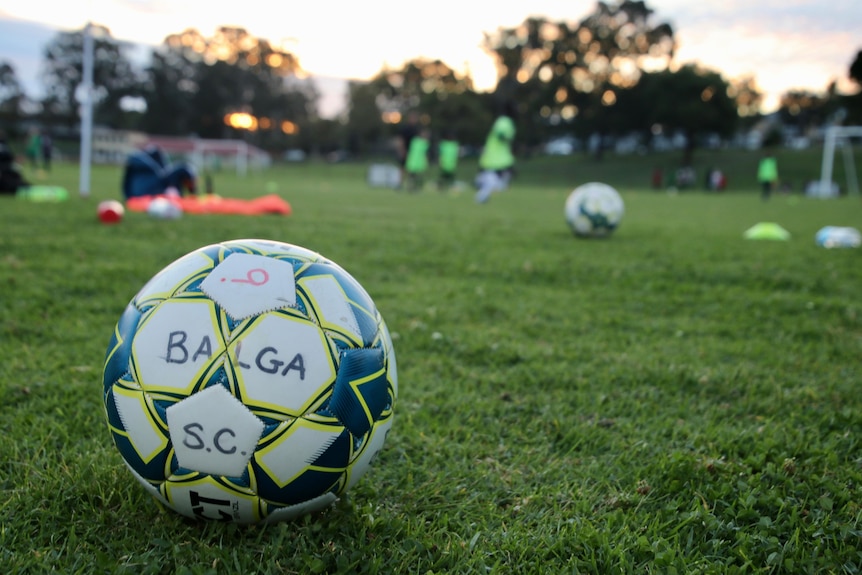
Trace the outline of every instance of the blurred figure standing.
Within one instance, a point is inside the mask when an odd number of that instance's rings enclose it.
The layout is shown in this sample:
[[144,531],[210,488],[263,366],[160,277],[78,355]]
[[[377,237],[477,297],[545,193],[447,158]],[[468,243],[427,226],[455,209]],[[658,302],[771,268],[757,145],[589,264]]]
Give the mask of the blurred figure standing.
[[5,134],[1,129],[0,131],[0,194],[15,194],[19,188],[25,187],[30,184],[26,182],[15,164],[15,156],[11,149],[8,147]]
[[500,114],[494,123],[488,136],[479,161],[480,172],[477,178],[477,184],[478,190],[475,196],[476,203],[486,203],[494,192],[502,191],[507,188],[513,175],[515,160],[513,152],[513,146],[516,129],[515,123],[516,111],[516,104],[510,100],[504,103]]
[[25,150],[25,154],[31,167],[35,171],[37,171],[39,167],[39,162],[42,151],[42,143],[40,131],[38,129],[31,130]]
[[407,177],[406,164],[411,142],[419,133],[419,114],[415,111],[410,111],[399,131],[395,141],[396,153],[400,168],[400,178],[398,188],[399,189],[404,185]]
[[53,152],[53,142],[49,132],[42,133],[40,145],[41,149],[40,150],[43,168],[46,172],[50,172]]
[[764,201],[768,200],[778,181],[778,175],[777,160],[771,152],[767,151],[761,159],[758,166],[757,177],[761,187],[761,197]]
[[453,130],[447,129],[443,134],[438,145],[438,161],[439,173],[437,185],[439,191],[445,191],[451,188],[455,182],[455,175],[460,153],[460,146],[454,134]]
[[404,169],[407,175],[407,190],[413,192],[421,191],[424,184],[424,175],[429,166],[428,156],[430,144],[430,134],[428,128],[422,128],[419,133],[412,137],[408,149]]

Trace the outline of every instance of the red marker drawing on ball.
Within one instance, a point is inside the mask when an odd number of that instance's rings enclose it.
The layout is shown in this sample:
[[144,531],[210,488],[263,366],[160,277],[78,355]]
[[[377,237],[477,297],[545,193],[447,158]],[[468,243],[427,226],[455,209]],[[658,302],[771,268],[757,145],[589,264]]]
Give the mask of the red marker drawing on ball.
[[[230,280],[231,282],[240,283],[247,283],[251,285],[258,286],[265,284],[269,279],[268,273],[263,268],[256,268],[248,271],[246,278],[235,278]],[[254,277],[257,272],[262,278],[258,280]],[[222,278],[220,281],[225,282],[227,278]]]

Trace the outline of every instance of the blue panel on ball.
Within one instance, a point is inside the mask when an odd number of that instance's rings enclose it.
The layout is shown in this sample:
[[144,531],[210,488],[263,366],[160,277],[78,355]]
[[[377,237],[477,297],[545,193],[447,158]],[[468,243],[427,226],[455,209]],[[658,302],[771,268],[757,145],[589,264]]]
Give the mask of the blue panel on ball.
[[328,408],[354,436],[360,436],[367,433],[389,402],[389,398],[384,359],[383,349],[356,349],[344,351]]
[[107,421],[110,428],[114,428],[125,431],[125,429],[115,403],[113,395],[113,387],[109,386],[106,390],[104,397],[104,401]]
[[103,375],[103,384],[106,389],[129,372],[129,359],[131,352],[131,343],[142,314],[134,305],[129,304],[119,320],[107,349]]
[[160,482],[166,480],[165,469],[168,456],[171,451],[170,444],[154,456],[147,462],[143,461],[127,435],[118,412],[117,412],[112,389],[105,396],[105,404],[108,422],[110,427],[113,440],[123,459],[141,476],[149,481]]
[[[310,317],[311,315],[302,298],[297,296],[295,302],[296,309],[306,316],[306,317]],[[294,276],[295,280],[298,278],[300,269],[307,264],[307,262],[297,261],[291,261],[294,271]]]
[[344,432],[325,450],[311,463],[317,467],[330,468],[334,470],[344,470],[348,465],[351,453],[351,437],[349,433]]
[[184,289],[179,293],[199,293],[202,291],[200,287],[201,284],[207,276],[203,276],[187,284]]
[[355,318],[359,327],[363,342],[363,347],[368,347],[372,346],[378,335],[378,325],[375,317],[357,306],[351,303],[351,308],[353,309]]
[[211,376],[201,385],[200,390],[208,388],[214,385],[220,385],[233,394],[234,392],[231,386],[231,382],[223,365],[214,371]]
[[267,473],[252,463],[252,467],[254,471],[257,484],[257,493],[263,500],[283,506],[301,503],[307,501],[331,491],[343,476],[343,469],[330,471],[316,470],[307,470],[294,480],[284,487],[280,487],[271,479]]
[[320,263],[314,263],[307,266],[297,277],[298,280],[305,277],[322,276],[333,276],[338,282],[344,291],[348,299],[353,302],[364,308],[373,315],[375,308],[373,302],[367,293],[352,276],[339,266],[334,264]]
[[216,263],[220,261],[223,256],[224,252],[223,246],[220,244],[211,244],[213,245],[205,246],[195,251],[206,256]]
[[297,275],[297,279],[319,276],[330,276],[334,278],[342,289],[354,313],[362,338],[364,347],[371,346],[378,334],[377,323],[377,313],[373,302],[368,294],[352,276],[339,266],[333,263],[314,263],[304,267]]

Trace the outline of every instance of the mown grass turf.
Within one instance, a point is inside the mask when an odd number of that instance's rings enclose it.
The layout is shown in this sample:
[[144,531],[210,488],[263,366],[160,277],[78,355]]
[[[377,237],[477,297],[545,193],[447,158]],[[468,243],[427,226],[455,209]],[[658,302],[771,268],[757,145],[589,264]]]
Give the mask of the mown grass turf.
[[[814,245],[813,234],[824,225],[862,226],[862,205],[857,197],[823,201],[781,195],[760,202],[750,169],[756,160],[729,152],[702,159],[727,165],[735,192],[719,195],[654,192],[644,188],[655,158],[607,159],[599,166],[579,158],[524,161],[516,186],[479,207],[470,194],[403,194],[366,188],[363,164],[289,166],[241,179],[225,172],[216,176],[217,191],[227,196],[255,196],[276,189],[294,206],[291,217],[191,216],[169,223],[133,213],[117,226],[99,225],[94,214],[97,200],[118,196],[119,168],[96,168],[91,199],[41,205],[0,197],[0,572],[20,573],[852,573],[862,571],[862,396],[859,391],[862,344],[862,269],[859,250],[825,250]],[[103,421],[100,372],[108,338],[127,302],[154,273],[181,255],[211,242],[248,237],[266,238],[304,245],[340,263],[368,289],[394,334],[401,386],[393,430],[374,467],[343,501],[320,515],[268,527],[198,524],[159,508],[124,468]],[[566,228],[561,209],[570,188],[586,179],[601,179],[620,185],[628,209],[621,228],[609,241],[577,241]],[[777,221],[794,235],[788,243],[743,241],[742,232],[758,221]],[[46,181],[77,189],[77,170],[62,165]],[[782,157],[789,170],[818,165],[814,152]]]

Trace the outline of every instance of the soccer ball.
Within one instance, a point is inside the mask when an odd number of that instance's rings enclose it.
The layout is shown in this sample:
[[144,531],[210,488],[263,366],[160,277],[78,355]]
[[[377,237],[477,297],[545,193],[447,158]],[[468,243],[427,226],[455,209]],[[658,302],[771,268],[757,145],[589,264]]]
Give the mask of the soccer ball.
[[106,200],[99,203],[97,207],[97,214],[98,218],[102,223],[109,224],[119,223],[123,218],[125,210],[123,205],[118,200]]
[[183,256],[159,272],[132,299],[117,323],[107,351],[103,374],[105,416],[114,442],[131,474],[161,503],[187,517],[247,523],[283,521],[327,507],[362,478],[391,428],[398,387],[396,358],[388,328],[367,292],[349,273],[335,263],[308,249],[275,241],[248,239],[208,245]]
[[597,182],[591,182],[579,186],[572,191],[565,202],[565,217],[574,234],[580,237],[607,237],[617,228],[624,214],[624,203],[618,192],[612,187],[606,184]]
[[856,248],[862,245],[862,236],[857,228],[849,227],[827,226],[820,229],[815,236],[815,243],[819,246],[827,248]]
[[147,212],[152,218],[171,220],[180,218],[183,214],[183,210],[178,201],[163,197],[156,197],[150,201],[147,207]]

